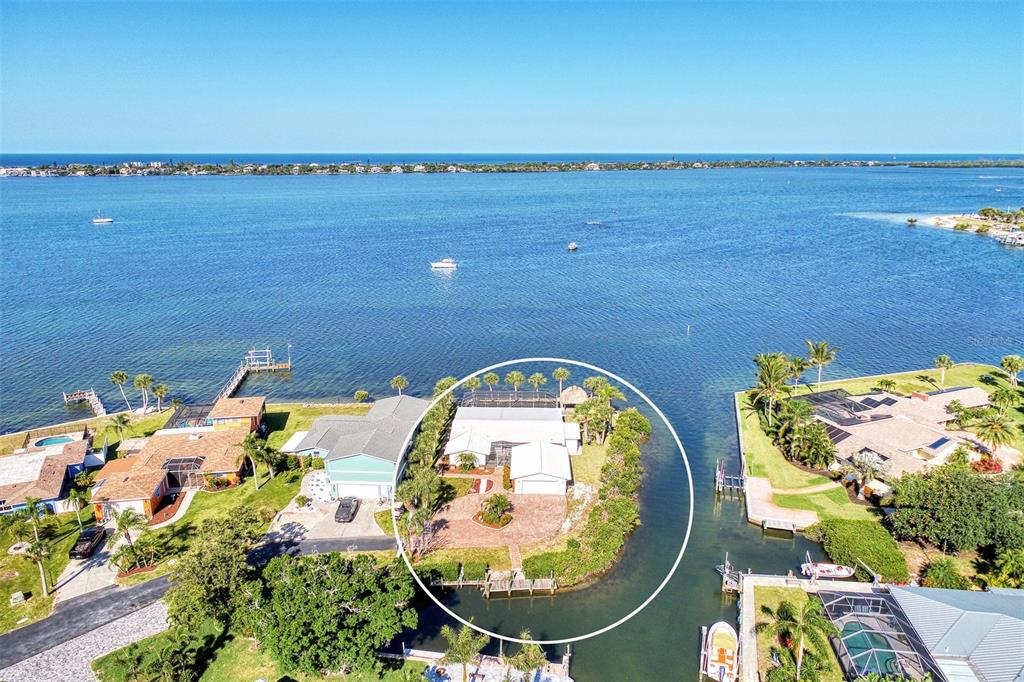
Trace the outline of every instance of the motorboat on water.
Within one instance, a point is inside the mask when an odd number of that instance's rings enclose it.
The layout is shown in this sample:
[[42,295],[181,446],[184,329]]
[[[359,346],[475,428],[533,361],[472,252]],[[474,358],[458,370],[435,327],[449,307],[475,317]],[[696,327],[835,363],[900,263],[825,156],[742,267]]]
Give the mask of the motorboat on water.
[[569,252],[573,252],[577,250],[579,245],[575,242],[570,242],[568,245],[567,249]]
[[718,621],[710,627],[702,627],[701,675],[717,682],[736,682],[738,675],[738,639],[735,629],[725,621]]
[[855,569],[849,566],[817,562],[810,562],[801,565],[801,571],[803,575],[814,578],[848,578],[854,575]]
[[91,222],[93,224],[110,224],[114,222],[114,219],[111,217],[104,217],[97,213],[97,216],[92,219]]
[[457,265],[456,261],[452,258],[448,257],[435,262],[431,262],[430,265],[432,269],[440,269],[445,270],[456,269]]
[[599,220],[589,220],[585,223],[591,226],[598,226],[603,225],[603,221]]

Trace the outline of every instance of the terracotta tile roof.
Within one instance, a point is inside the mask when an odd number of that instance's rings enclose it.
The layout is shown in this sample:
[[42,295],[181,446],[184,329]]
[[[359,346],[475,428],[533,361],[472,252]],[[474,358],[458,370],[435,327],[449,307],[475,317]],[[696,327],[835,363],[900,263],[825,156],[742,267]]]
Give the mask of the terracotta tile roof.
[[260,396],[251,396],[240,398],[222,398],[216,402],[208,414],[207,419],[240,418],[258,417],[263,413],[267,398]]
[[[145,499],[152,495],[166,475],[163,464],[171,459],[201,456],[204,460],[198,471],[213,473],[239,471],[242,443],[248,432],[247,427],[221,429],[181,429],[182,433],[167,433],[151,436],[137,455],[119,460],[114,460],[104,467],[101,473],[111,466],[108,476],[94,497],[94,501],[111,501]],[[129,463],[113,465],[114,461]],[[127,471],[120,470],[125,466],[129,467]]]

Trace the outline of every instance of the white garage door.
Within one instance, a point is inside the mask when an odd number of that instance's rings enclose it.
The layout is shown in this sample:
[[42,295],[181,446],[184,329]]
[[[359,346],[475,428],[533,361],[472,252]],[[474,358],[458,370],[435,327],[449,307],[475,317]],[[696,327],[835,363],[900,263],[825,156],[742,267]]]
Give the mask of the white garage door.
[[343,483],[337,483],[333,485],[335,498],[348,497],[356,497],[362,499],[370,499],[374,500],[389,497],[390,486],[383,486],[375,484]]
[[516,483],[516,492],[520,494],[550,494],[565,495],[565,481],[553,481],[519,480]]

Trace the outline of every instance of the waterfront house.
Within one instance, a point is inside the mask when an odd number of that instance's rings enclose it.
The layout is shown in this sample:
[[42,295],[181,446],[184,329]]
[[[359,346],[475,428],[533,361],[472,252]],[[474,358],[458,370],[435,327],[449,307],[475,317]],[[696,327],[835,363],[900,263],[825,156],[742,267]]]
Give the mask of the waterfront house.
[[214,484],[219,479],[226,485],[238,484],[245,462],[243,443],[249,432],[245,424],[234,424],[226,427],[210,426],[159,430],[146,440],[145,444],[137,454],[111,462],[98,472],[91,500],[97,520],[102,521],[125,509],[132,509],[148,518],[156,512],[167,495]]
[[818,593],[827,615],[840,634],[831,641],[846,679],[859,679],[873,673],[888,677],[921,679],[930,674],[933,679],[954,682],[1004,682],[1024,680],[1024,603],[1024,590],[999,588],[979,591],[897,586],[893,585],[868,592],[854,592],[823,590]]
[[323,459],[330,481],[330,493],[333,498],[352,496],[364,499],[382,499],[390,497],[395,466],[395,462],[403,462],[399,466],[404,468],[403,444],[429,406],[429,401],[407,395],[380,400],[374,403],[366,415],[327,415],[314,420],[311,430],[296,432],[281,449],[282,452],[300,457],[317,457]]
[[262,396],[252,396],[239,398],[227,397],[221,398],[215,402],[206,417],[208,425],[243,425],[251,432],[256,431],[259,427],[265,413],[266,405],[266,398]]
[[64,502],[73,483],[74,476],[90,467],[102,464],[106,457],[106,446],[98,450],[93,450],[92,433],[84,430],[80,432],[33,438],[26,447],[20,448],[12,455],[0,457],[0,514],[9,514],[25,507],[25,499],[30,497],[39,498],[50,512],[61,512],[69,510]]
[[961,445],[975,445],[966,433],[948,430],[955,417],[949,410],[955,400],[967,408],[987,406],[989,401],[988,394],[979,387],[954,387],[930,392],[916,392],[907,397],[880,391],[859,395],[851,395],[841,388],[794,398],[811,404],[814,409],[814,418],[824,424],[840,461],[851,462],[857,454],[870,453],[877,456],[885,466],[884,478],[890,479],[942,464]]
[[565,495],[572,478],[572,472],[569,453],[565,446],[552,443],[535,441],[512,447],[510,454],[510,476],[515,494],[532,494]]
[[490,407],[460,406],[456,412],[444,450],[450,462],[457,464],[462,453],[471,453],[480,467],[513,466],[513,454],[517,446],[531,443],[557,445],[569,455],[579,454],[581,445],[579,423],[564,421],[561,408],[553,407]]

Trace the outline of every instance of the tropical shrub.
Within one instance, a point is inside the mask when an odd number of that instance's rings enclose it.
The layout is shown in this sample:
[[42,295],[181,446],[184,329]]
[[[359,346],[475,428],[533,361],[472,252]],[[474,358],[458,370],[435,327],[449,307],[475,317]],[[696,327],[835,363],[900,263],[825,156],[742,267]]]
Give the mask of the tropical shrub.
[[308,504],[309,500],[308,496],[302,495],[298,495],[295,500],[296,506],[300,508],[304,507]]
[[504,495],[498,494],[492,496],[485,501],[481,516],[482,520],[491,525],[506,525],[511,519],[511,515],[507,513],[512,509],[511,501]]
[[982,457],[982,458],[970,464],[972,470],[978,473],[987,474],[1001,473],[1003,469],[1001,461],[993,457]]
[[862,561],[868,565],[886,581],[902,583],[908,581],[909,577],[906,561],[896,542],[880,523],[871,520],[828,519],[808,528],[806,534],[810,539],[820,542],[828,555],[834,562],[856,568],[856,576],[865,581],[872,578],[859,562]]
[[357,390],[354,394],[354,401],[357,403],[361,403],[369,398],[369,392],[365,390]]
[[458,468],[464,472],[468,472],[477,467],[477,461],[475,455],[470,452],[463,452],[458,455]]
[[969,580],[958,572],[953,561],[947,557],[942,557],[929,562],[926,566],[922,574],[921,584],[926,587],[965,590],[970,589],[971,584]]
[[991,546],[998,550],[1024,547],[1024,476],[1013,474],[982,475],[966,467],[944,466],[924,473],[904,475],[895,483],[893,499],[895,510],[886,521],[896,538],[923,540],[948,551],[962,551]]
[[502,483],[503,489],[508,490],[512,490],[513,486],[510,473],[510,466],[506,464],[503,468],[502,479]]

